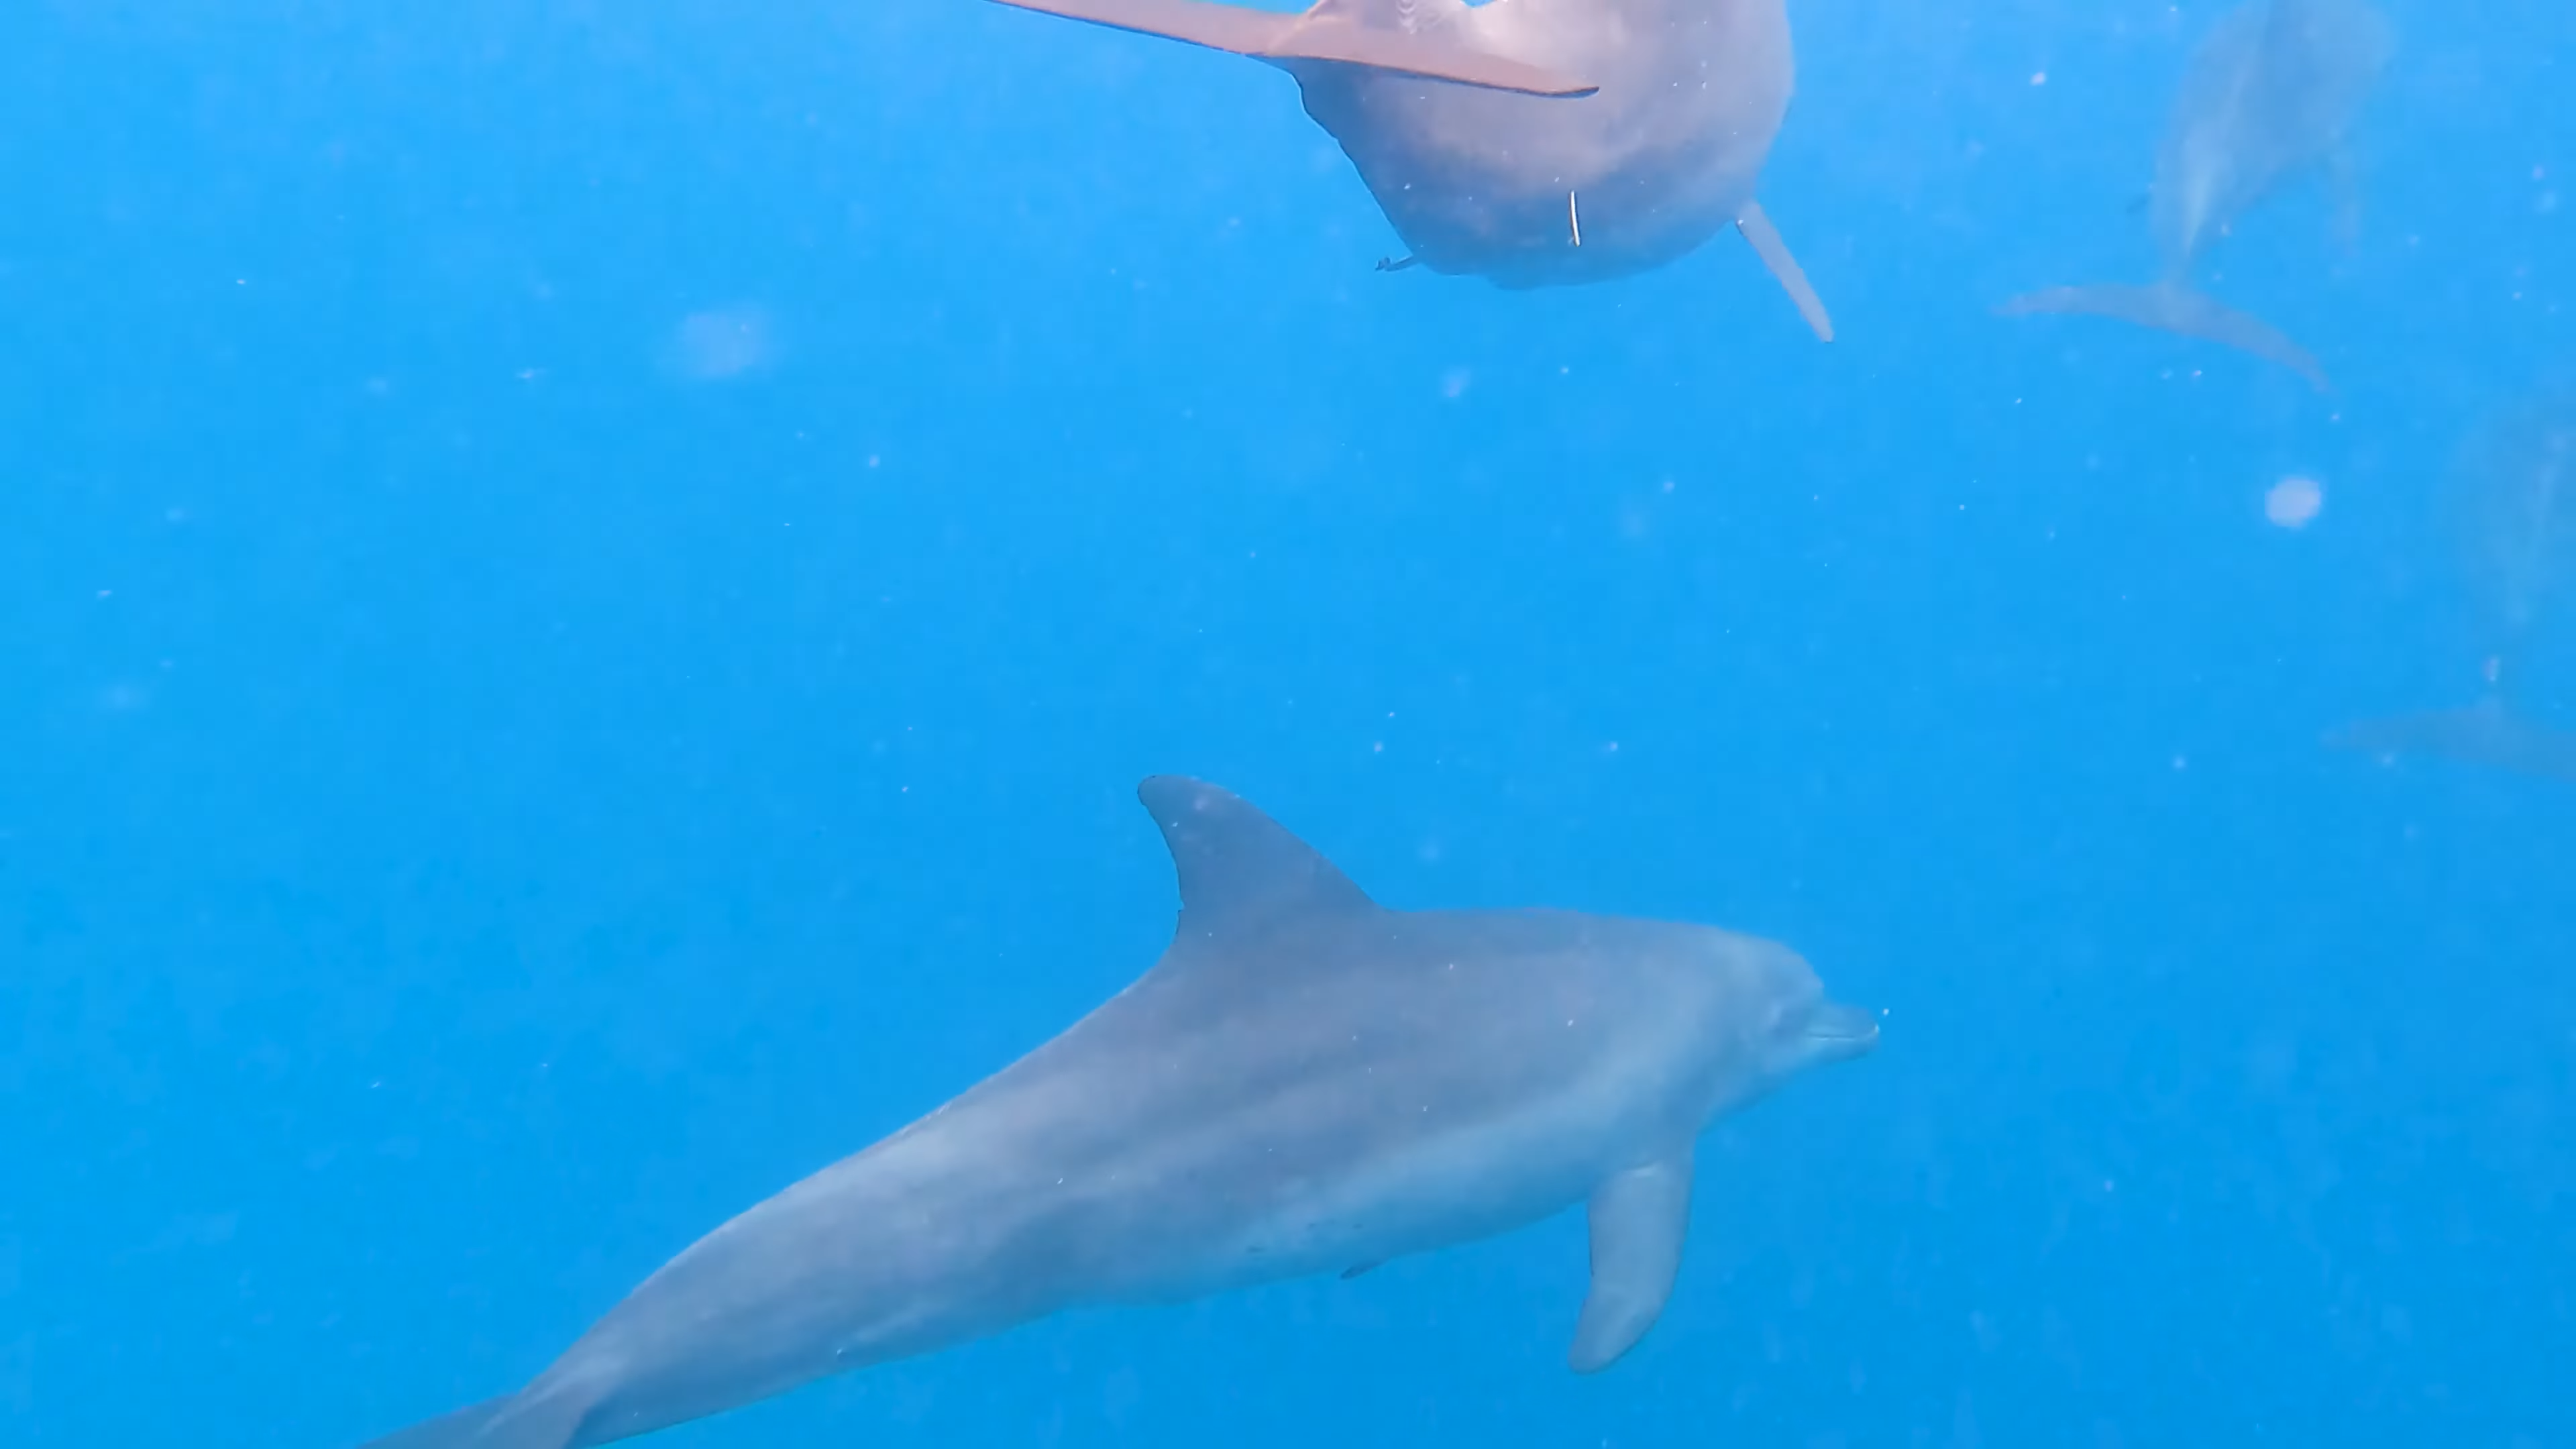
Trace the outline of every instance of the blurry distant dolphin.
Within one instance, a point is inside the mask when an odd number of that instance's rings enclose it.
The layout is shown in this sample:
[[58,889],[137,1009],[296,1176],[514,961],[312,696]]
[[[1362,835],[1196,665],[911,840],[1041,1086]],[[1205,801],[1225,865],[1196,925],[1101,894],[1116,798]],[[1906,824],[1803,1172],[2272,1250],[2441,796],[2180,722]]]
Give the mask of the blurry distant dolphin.
[[1406,0],[1320,0],[1304,13],[1268,12],[1195,0],[1001,0],[1007,4],[1258,57],[1289,71],[1299,82],[1307,113],[1338,140],[1413,256],[1437,272],[1482,275],[1510,288],[1598,281],[1634,274],[1679,258],[1731,223],[1745,236],[1820,338],[1832,340],[1831,319],[1754,197],[1759,173],[1791,100],[1793,60],[1784,0]]
[[2323,389],[2326,375],[2314,357],[2275,328],[2191,288],[2188,273],[2199,249],[2240,215],[2312,165],[2325,165],[2342,193],[2347,226],[2354,214],[2346,136],[2394,45],[2386,21],[2362,0],[2255,0],[2222,18],[2192,56],[2158,160],[2150,218],[2164,273],[2150,286],[2104,285],[2053,288],[2011,299],[1998,309],[2006,315],[2085,313],[2105,315],[2225,344],[2292,368]]
[[566,1449],[634,1436],[759,1400],[824,1376],[967,1341],[1074,1305],[1176,1300],[1269,1280],[1360,1267],[1501,1232],[1589,1199],[1592,1280],[1570,1350],[1577,1371],[1608,1366],[1652,1326],[1674,1281],[1686,1231],[1694,1139],[1717,1115],[1750,1102],[1802,1069],[1870,1051],[1878,1033],[1870,1015],[1827,1002],[1808,963],[1783,945],[1711,928],[1555,912],[1399,912],[1377,906],[1331,864],[1240,798],[1194,780],[1157,776],[1139,788],[1176,861],[1182,907],[1174,939],[1156,967],[1059,1037],[911,1126],[748,1210],[665,1264],[525,1388],[377,1441],[376,1449]]
[[2534,723],[2513,706],[2528,647],[2547,610],[2576,579],[2576,390],[2560,388],[2517,399],[2486,414],[2463,441],[2441,492],[2442,511],[2464,572],[2484,607],[2486,694],[2472,707],[2367,721],[2328,735],[2328,743],[2381,756],[2436,755],[2485,766],[2576,783],[2576,735]]
[[2515,400],[2486,414],[2463,441],[2441,493],[2444,510],[2462,566],[2488,612],[2502,666],[2518,670],[2521,652],[2551,604],[2563,601],[2576,582],[2576,389],[2560,387]]
[[2500,695],[2490,694],[2469,708],[2420,713],[2357,723],[2328,735],[2329,745],[2391,759],[2403,755],[2429,755],[2522,774],[2576,783],[2576,734],[2547,728],[2512,711]]

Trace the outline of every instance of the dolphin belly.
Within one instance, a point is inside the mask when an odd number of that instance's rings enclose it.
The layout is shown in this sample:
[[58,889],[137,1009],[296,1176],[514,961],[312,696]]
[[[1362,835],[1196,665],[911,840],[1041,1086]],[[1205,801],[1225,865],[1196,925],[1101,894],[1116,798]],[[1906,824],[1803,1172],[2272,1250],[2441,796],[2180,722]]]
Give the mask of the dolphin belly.
[[1750,149],[1716,142],[1681,155],[1636,146],[1632,130],[1567,116],[1567,108],[1592,102],[1558,102],[1503,95],[1437,94],[1418,83],[1342,67],[1296,67],[1307,111],[1338,142],[1396,232],[1420,263],[1446,275],[1479,275],[1512,289],[1606,281],[1659,267],[1693,251],[1735,221],[1752,194],[1769,131]]
[[[1120,1158],[1057,1162],[1028,1150],[1017,1092],[953,1108],[754,1207],[703,1238],[634,1290],[523,1393],[422,1427],[472,1436],[396,1441],[386,1449],[494,1442],[516,1424],[550,1449],[609,1443],[767,1398],[820,1378],[969,1341],[1076,1305],[1168,1302],[1385,1261],[1504,1233],[1572,1206],[1624,1161],[1618,1150],[1642,1131],[1670,1135],[1612,1093],[1568,1091],[1523,1113],[1420,1139],[1399,1152],[1332,1162],[1282,1181],[1265,1174],[1294,1133],[1267,1111],[1211,1125],[1182,1158],[1157,1150]],[[1066,1085],[1052,1078],[1028,1085],[1049,1094]]]
[[[1306,1182],[1175,1251],[1135,1265],[1140,1271],[1106,1295],[1119,1302],[1175,1301],[1287,1279],[1350,1269],[1482,1240],[1532,1224],[1579,1204],[1604,1177],[1661,1150],[1690,1129],[1653,1112],[1654,1103],[1624,1103],[1600,1092],[1416,1142],[1401,1154],[1355,1162]],[[1245,1164],[1228,1163],[1219,1172],[1240,1172]]]
[[1677,4],[1664,0],[1512,0],[1512,4],[1464,12],[1455,23],[1479,50],[1581,70],[1601,84],[1598,93],[1574,100],[1452,86],[1357,66],[1288,62],[1309,116],[1333,135],[1415,258],[1438,272],[1481,275],[1512,289],[1608,280],[1661,266],[1690,252],[1736,221],[1752,198],[1763,162],[1786,114],[1793,73],[1785,8],[1778,0]]

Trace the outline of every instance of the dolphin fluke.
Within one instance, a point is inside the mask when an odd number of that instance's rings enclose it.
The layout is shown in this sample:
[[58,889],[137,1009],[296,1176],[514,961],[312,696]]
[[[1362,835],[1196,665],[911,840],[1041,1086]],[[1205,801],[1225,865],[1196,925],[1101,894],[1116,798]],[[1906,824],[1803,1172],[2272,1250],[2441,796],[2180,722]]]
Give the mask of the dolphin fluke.
[[2052,288],[2016,296],[1997,307],[1998,315],[2014,317],[2042,314],[2079,314],[2105,316],[2228,346],[2297,371],[2321,392],[2331,387],[2318,359],[2279,330],[2251,314],[2229,308],[2204,293],[2174,281],[2148,285],[2105,284]]
[[1440,31],[1421,33],[1367,23],[1328,1],[1301,15],[1198,0],[999,0],[1008,5],[1271,61],[1308,60],[1338,62],[1472,86],[1549,97],[1582,97],[1598,91],[1598,84],[1473,48]]

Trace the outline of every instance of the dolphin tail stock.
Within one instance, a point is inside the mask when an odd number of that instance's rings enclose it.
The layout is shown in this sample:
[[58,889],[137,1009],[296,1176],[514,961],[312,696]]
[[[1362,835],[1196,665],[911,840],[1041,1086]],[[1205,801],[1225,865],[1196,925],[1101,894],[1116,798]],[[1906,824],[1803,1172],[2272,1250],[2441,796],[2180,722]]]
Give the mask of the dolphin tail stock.
[[1327,1],[1304,13],[1277,12],[1200,0],[998,0],[1003,4],[1274,62],[1307,61],[1338,62],[1478,87],[1548,97],[1579,97],[1593,94],[1599,86],[1552,70],[1472,48],[1438,28],[1419,32],[1373,22],[1373,12]]
[[1825,307],[1796,260],[1758,202],[1748,199],[1735,220],[1739,231],[1788,295],[1819,340],[1830,343],[1835,339],[1833,325]]
[[360,1449],[570,1449],[592,1405],[577,1395],[531,1389],[475,1403],[368,1442]]
[[2147,285],[2107,284],[2052,288],[2016,296],[1997,307],[1998,315],[2014,317],[2042,314],[2080,314],[2104,316],[2225,345],[2296,371],[2322,393],[2332,387],[2316,357],[2270,324],[2250,314],[2227,307],[2206,294],[2174,280]]

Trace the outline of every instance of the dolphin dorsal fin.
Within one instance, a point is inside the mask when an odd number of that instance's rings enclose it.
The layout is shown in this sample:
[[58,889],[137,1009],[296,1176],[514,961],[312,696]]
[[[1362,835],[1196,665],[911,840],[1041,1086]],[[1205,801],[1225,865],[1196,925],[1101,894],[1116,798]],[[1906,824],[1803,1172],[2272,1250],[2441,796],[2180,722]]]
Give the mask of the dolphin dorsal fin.
[[1183,776],[1154,776],[1140,783],[1137,794],[1162,832],[1174,861],[1182,903],[1181,934],[1204,937],[1259,931],[1292,916],[1372,911],[1375,903],[1328,860],[1248,802],[1216,786]]

